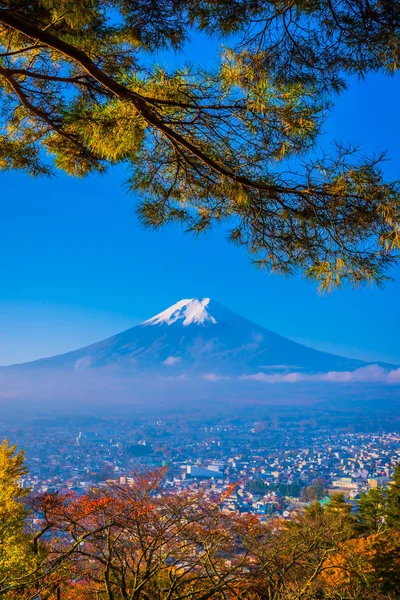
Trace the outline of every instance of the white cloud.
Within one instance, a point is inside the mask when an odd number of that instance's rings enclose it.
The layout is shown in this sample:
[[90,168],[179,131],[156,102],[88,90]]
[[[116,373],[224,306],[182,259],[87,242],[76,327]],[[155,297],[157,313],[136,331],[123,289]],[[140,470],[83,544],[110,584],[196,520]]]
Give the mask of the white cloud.
[[213,382],[222,381],[220,380],[225,380],[229,379],[229,376],[217,375],[219,374],[213,373],[208,373],[203,375],[203,379]]
[[181,375],[174,376],[170,376],[167,378],[169,382],[170,381],[185,381],[188,379],[187,375],[183,374],[179,374]]
[[257,381],[267,383],[286,383],[309,382],[353,383],[371,383],[400,384],[400,369],[391,370],[387,370],[375,364],[360,368],[354,371],[332,371],[325,373],[309,374],[296,372],[292,372],[284,374],[268,374],[260,372],[252,375],[241,375],[240,379]]
[[253,335],[252,335],[254,342],[261,343],[264,339],[264,335],[263,335],[259,332],[253,332]]
[[85,370],[91,367],[91,357],[87,356],[79,359],[75,362],[74,366],[74,370]]
[[297,365],[283,364],[279,364],[273,365],[275,364],[271,365],[260,365],[260,368],[262,368],[266,370],[272,370],[270,371],[279,370],[300,369],[302,369],[303,368]]
[[181,361],[181,357],[175,356],[168,356],[163,362],[162,364],[166,366],[172,366],[180,362]]

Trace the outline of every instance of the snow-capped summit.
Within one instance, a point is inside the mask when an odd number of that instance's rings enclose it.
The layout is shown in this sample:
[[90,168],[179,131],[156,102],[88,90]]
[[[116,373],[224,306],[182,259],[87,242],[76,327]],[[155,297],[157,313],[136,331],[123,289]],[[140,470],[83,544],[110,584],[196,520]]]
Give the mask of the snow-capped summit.
[[[348,371],[363,367],[366,363],[314,350],[283,337],[244,318],[210,298],[182,300],[140,324],[104,340],[68,353],[11,367],[11,371],[52,370],[59,372],[82,372],[105,368],[109,371],[123,373],[124,377],[145,377],[145,374],[173,376],[201,376],[209,374],[226,377],[254,375],[264,377],[265,373],[315,373],[335,371]],[[0,367],[0,374],[5,371]]]
[[193,298],[191,299],[182,299],[164,311],[147,320],[142,323],[142,326],[163,325],[171,325],[179,321],[181,325],[186,326],[194,324],[200,325],[217,324],[217,319],[209,312],[210,298],[199,299]]

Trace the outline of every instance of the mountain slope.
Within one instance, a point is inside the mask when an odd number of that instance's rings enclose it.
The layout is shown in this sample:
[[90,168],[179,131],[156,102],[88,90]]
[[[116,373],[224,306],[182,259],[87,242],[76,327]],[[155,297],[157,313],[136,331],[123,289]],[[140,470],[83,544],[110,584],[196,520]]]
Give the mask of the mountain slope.
[[31,371],[52,370],[77,371],[92,370],[107,367],[122,371],[125,375],[146,372],[155,373],[206,373],[211,371],[229,375],[236,375],[260,372],[277,372],[294,371],[315,373],[320,372],[354,370],[367,365],[363,362],[321,352],[294,342],[249,321],[208,298],[201,299],[184,299],[139,325],[102,341],[69,353],[9,367],[8,371]]

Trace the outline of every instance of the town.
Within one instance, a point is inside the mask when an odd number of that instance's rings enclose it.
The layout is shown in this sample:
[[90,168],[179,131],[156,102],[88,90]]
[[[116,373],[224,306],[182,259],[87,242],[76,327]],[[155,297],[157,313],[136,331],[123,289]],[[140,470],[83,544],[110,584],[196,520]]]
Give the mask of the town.
[[339,427],[334,423],[313,422],[304,413],[302,421],[280,415],[260,420],[222,417],[203,423],[196,418],[135,420],[126,418],[88,419],[77,423],[75,419],[38,420],[17,426],[1,423],[0,434],[25,450],[29,473],[20,484],[36,493],[74,491],[78,494],[85,494],[92,488],[112,483],[129,485],[135,473],[162,467],[166,470],[165,485],[171,494],[187,488],[205,488],[212,494],[228,491],[221,510],[256,514],[263,518],[274,516],[289,518],[292,513],[316,500],[327,502],[330,494],[341,492],[352,502],[364,491],[386,485],[400,459],[400,431],[398,427],[377,431],[352,431],[353,427]]

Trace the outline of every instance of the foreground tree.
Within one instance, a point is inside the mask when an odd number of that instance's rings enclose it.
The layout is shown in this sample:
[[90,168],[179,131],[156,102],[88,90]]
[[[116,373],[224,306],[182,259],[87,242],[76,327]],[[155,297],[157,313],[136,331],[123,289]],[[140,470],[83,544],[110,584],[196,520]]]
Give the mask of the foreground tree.
[[20,480],[27,472],[24,462],[23,451],[17,452],[15,446],[10,446],[5,439],[0,445],[0,596],[6,595],[9,589],[19,585],[23,578],[27,569],[31,568],[31,554],[29,537],[24,533],[24,519],[28,516],[22,501],[28,492],[20,487]]
[[389,485],[387,495],[387,506],[386,510],[385,521],[388,527],[395,529],[400,532],[400,463],[395,468],[392,480]]
[[379,487],[375,489],[370,489],[367,493],[363,492],[360,494],[360,498],[357,502],[357,508],[358,530],[364,533],[378,533],[385,525],[386,500],[386,496],[382,488]]
[[[245,0],[211,2],[156,0],[151,2],[46,0],[6,0],[0,2],[0,77],[3,126],[0,148],[0,166],[41,174],[51,171],[45,152],[53,156],[55,166],[79,177],[121,161],[131,165],[130,186],[140,197],[139,213],[145,225],[156,227],[178,220],[196,234],[221,221],[230,224],[230,240],[247,247],[257,264],[283,273],[302,272],[329,289],[347,280],[354,284],[384,280],[387,269],[395,260],[399,243],[399,184],[385,181],[379,158],[358,162],[350,149],[339,148],[332,156],[318,158],[308,152],[313,149],[332,94],[344,88],[342,73],[365,74],[371,70],[396,70],[399,53],[399,1],[275,1]],[[158,67],[148,68],[150,54],[160,49],[180,50],[188,34],[198,30],[234,37],[236,44],[224,50],[219,69],[213,72],[199,67],[183,68],[170,73]]]
[[[151,600],[155,598],[169,600],[220,598],[235,597],[243,586],[244,567],[248,565],[248,554],[240,543],[239,534],[246,521],[220,513],[220,498],[211,498],[203,493],[185,492],[176,495],[160,494],[164,470],[137,476],[131,486],[110,486],[83,497],[45,495],[34,498],[31,503],[32,533],[47,548],[40,567],[39,588],[41,598],[50,598],[56,594],[63,600],[99,597],[109,600]],[[31,598],[33,586],[27,585],[24,592],[26,598]]]
[[258,531],[257,535],[248,530],[245,535],[245,541],[251,545],[254,564],[254,576],[248,579],[249,591],[254,593],[256,598],[270,600],[294,600],[317,598],[320,588],[319,576],[326,558],[334,551],[345,537],[338,515],[329,514],[321,508],[312,511],[299,515],[297,521],[286,523],[279,523],[274,527],[258,524]]

